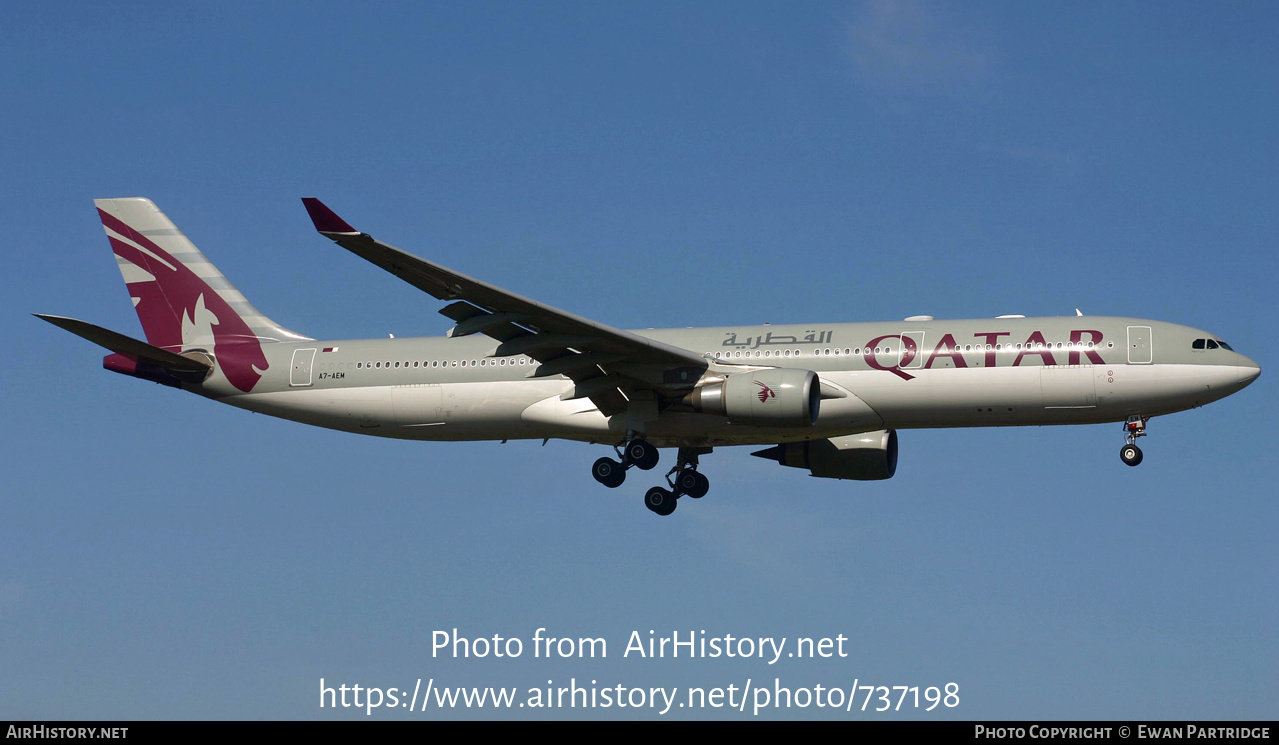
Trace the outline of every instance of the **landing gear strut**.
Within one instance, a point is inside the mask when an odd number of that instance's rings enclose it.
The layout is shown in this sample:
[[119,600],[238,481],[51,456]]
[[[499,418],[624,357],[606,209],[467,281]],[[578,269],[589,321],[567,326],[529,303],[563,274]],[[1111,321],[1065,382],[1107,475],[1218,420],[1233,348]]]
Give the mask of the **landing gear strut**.
[[1121,449],[1120,456],[1122,461],[1129,466],[1136,466],[1142,462],[1143,454],[1140,448],[1135,444],[1138,437],[1146,435],[1146,422],[1148,417],[1140,415],[1134,415],[1129,417],[1125,423],[1126,443]]

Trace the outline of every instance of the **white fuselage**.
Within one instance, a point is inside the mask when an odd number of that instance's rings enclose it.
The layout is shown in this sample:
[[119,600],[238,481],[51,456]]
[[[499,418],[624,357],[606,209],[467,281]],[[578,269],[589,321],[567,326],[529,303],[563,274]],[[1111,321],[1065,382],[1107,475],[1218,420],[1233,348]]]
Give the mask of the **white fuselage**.
[[[645,424],[644,435],[658,446],[703,446],[792,442],[884,429],[1071,424],[1121,421],[1132,415],[1153,416],[1200,406],[1241,389],[1260,371],[1250,359],[1226,349],[1197,353],[1191,341],[1209,334],[1184,326],[1127,318],[1066,317],[649,330],[636,333],[703,354],[711,361],[708,377],[773,367],[812,369],[835,395],[822,401],[815,425],[778,427],[736,423],[725,417],[668,407]],[[216,374],[196,390],[234,406],[315,425],[376,436],[428,440],[557,438],[613,443],[627,435],[628,420],[603,416],[587,398],[563,400],[575,384],[565,377],[529,378],[537,363],[525,357],[490,358],[497,342],[484,337],[444,338],[427,338],[264,344],[269,366],[260,385],[245,394],[220,384]]]

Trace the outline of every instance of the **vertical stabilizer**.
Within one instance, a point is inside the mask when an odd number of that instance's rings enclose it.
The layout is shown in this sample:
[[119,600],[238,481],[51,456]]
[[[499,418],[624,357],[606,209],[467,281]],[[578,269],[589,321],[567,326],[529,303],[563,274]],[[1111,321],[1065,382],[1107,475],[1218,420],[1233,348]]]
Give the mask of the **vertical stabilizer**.
[[95,199],[97,209],[149,344],[177,351],[194,348],[213,350],[229,380],[240,390],[250,390],[267,366],[260,347],[262,342],[303,340],[307,338],[283,328],[259,312],[150,200],[142,198]]

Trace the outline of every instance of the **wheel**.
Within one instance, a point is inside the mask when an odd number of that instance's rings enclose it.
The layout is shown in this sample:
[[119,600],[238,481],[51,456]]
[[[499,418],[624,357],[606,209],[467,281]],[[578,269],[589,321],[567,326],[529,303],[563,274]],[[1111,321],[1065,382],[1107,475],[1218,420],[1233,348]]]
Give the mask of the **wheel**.
[[625,480],[626,470],[622,463],[606,457],[602,457],[595,462],[592,469],[592,475],[598,482],[610,488],[615,488],[621,485]]
[[1142,462],[1143,456],[1142,450],[1134,444],[1127,444],[1122,447],[1120,455],[1122,460],[1127,466],[1136,466]]
[[645,503],[648,508],[656,514],[664,516],[669,515],[674,512],[677,504],[677,499],[674,493],[661,487],[654,487],[645,494]]
[[649,470],[656,466],[660,456],[658,450],[646,441],[642,439],[636,439],[628,442],[623,452],[627,463],[643,470]]
[[675,484],[681,494],[696,499],[703,497],[709,491],[709,480],[699,472],[691,469],[684,469],[676,476]]

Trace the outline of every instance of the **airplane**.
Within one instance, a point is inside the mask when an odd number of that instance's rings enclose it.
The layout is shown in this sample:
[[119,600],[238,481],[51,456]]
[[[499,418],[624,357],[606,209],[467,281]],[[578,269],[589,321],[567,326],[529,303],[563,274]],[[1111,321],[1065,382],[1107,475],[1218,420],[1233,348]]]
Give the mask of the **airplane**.
[[314,197],[302,200],[316,230],[345,249],[447,304],[438,311],[455,324],[445,337],[318,341],[282,327],[258,311],[150,200],[142,198],[95,199],[97,210],[143,328],[146,342],[79,320],[42,314],[36,316],[108,349],[104,369],[187,391],[250,411],[351,433],[426,441],[458,441],[562,438],[613,447],[616,456],[595,460],[591,475],[605,487],[620,487],[631,469],[652,470],[659,462],[659,448],[676,448],[675,464],[643,500],[657,515],[671,515],[682,497],[700,499],[710,488],[698,460],[714,448],[739,445],[768,446],[754,454],[826,479],[883,480],[897,471],[899,429],[1123,423],[1122,462],[1134,467],[1144,459],[1136,439],[1146,435],[1149,418],[1198,407],[1237,392],[1257,378],[1261,368],[1215,334],[1172,323],[1124,317],[1076,316],[1028,318],[1017,314],[962,321],[915,315],[900,322],[800,324],[669,329],[622,330],[540,303],[392,247],[358,231]]

